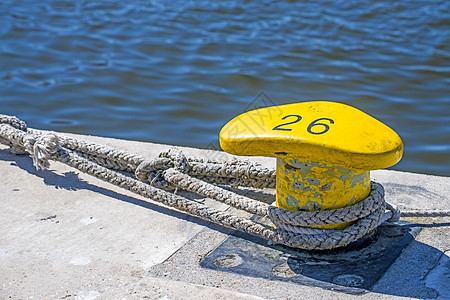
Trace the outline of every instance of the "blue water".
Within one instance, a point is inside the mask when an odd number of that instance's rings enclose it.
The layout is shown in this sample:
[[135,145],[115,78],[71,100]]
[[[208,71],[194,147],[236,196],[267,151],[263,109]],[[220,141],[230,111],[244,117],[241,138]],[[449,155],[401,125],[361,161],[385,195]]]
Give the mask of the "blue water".
[[450,1],[324,1],[209,1],[101,1],[1,0],[0,5],[0,113],[15,115],[27,122],[28,126],[36,128],[206,148],[217,148],[218,132],[227,121],[246,110],[262,106],[318,99],[338,101],[357,107],[382,121],[399,133],[406,145],[403,160],[392,168],[399,170],[450,176]]

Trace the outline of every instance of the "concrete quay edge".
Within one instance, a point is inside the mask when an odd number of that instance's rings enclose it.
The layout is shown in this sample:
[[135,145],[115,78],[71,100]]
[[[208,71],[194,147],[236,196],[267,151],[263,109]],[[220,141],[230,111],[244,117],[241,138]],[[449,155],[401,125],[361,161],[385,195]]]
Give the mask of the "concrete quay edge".
[[[52,162],[49,170],[35,171],[30,156],[18,156],[10,153],[6,146],[0,145],[0,256],[0,299],[251,299],[450,299],[450,232],[450,217],[405,219],[423,228],[420,233],[370,291],[360,295],[352,295],[321,288],[204,269],[199,266],[199,260],[220,245],[232,232],[199,219],[165,207],[92,177],[60,163]],[[385,186],[387,200],[403,209],[419,209],[449,210],[450,178],[388,170],[371,171],[371,177]],[[173,146],[65,133],[69,136],[119,148],[151,158]],[[224,160],[236,157],[219,151],[181,147],[176,147],[188,155]],[[267,167],[274,167],[275,159],[260,157],[244,157]]]

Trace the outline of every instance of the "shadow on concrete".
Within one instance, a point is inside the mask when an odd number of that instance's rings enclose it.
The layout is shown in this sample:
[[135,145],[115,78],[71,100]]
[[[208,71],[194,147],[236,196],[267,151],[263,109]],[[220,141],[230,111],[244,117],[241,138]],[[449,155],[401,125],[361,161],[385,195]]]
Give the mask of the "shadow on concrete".
[[[16,155],[5,149],[0,149],[0,160],[6,161],[10,161],[12,165],[16,166],[32,175],[42,178],[44,183],[48,186],[52,186],[58,189],[64,189],[70,191],[85,190],[89,190],[114,199],[140,206],[144,208],[168,215],[213,229],[228,234],[233,231],[229,229],[220,227],[216,225],[200,218],[176,210],[163,205],[154,203],[151,199],[147,200],[143,200],[116,192],[112,190],[94,185],[80,178],[76,172],[72,171],[63,173],[63,175],[60,175],[51,170],[36,170],[30,157],[26,155]],[[189,193],[190,199],[198,197],[194,194]]]
[[[235,232],[209,254],[200,262],[200,266],[207,269],[238,274],[248,276],[321,288],[356,295],[372,292],[389,295],[425,299],[433,299],[439,296],[438,291],[426,286],[425,276],[436,264],[443,252],[435,248],[415,240],[414,236],[418,233],[413,231],[405,224],[387,224],[379,227],[376,232],[362,241],[349,247],[323,251],[310,251],[295,249],[278,245],[269,246],[265,240],[242,233]],[[409,245],[409,257],[401,262],[399,257]],[[393,274],[390,269],[396,261],[395,270],[401,271]]]
[[407,225],[404,226],[408,227],[412,227],[411,228],[415,227],[424,228],[441,227],[450,227],[450,222],[445,222],[437,223],[435,222],[431,224],[425,223],[411,223]]

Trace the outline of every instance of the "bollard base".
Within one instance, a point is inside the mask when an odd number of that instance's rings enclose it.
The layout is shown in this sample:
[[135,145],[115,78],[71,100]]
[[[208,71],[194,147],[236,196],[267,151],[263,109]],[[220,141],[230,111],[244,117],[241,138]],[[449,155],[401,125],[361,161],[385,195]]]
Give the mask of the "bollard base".
[[250,276],[290,282],[305,285],[319,287],[351,294],[361,294],[370,290],[398,257],[406,246],[410,243],[419,232],[421,228],[409,227],[407,222],[400,222],[380,226],[376,231],[361,240],[344,247],[331,250],[313,251],[300,250],[277,245],[271,246],[264,245],[264,241],[244,237],[239,233],[228,238],[200,262],[201,267]]
[[[314,211],[318,211],[342,208],[353,205],[364,199],[369,195],[371,188],[369,171],[353,170],[341,167],[327,165],[326,163],[320,162],[304,161],[294,157],[277,157],[276,206],[287,210]],[[332,229],[330,228],[343,229],[354,222],[339,223],[341,224],[313,226],[314,227]]]

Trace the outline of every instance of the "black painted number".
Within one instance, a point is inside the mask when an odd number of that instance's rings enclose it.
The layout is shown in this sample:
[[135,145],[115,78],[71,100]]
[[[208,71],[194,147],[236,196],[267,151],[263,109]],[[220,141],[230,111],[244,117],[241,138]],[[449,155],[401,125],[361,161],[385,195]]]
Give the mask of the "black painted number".
[[291,128],[282,128],[282,126],[285,126],[293,124],[299,122],[302,118],[301,116],[297,115],[289,115],[285,116],[281,119],[283,120],[287,118],[292,117],[296,118],[297,119],[291,122],[285,123],[276,126],[271,130],[279,130],[286,131],[290,131],[293,129]]
[[[327,121],[331,124],[334,124],[334,120],[333,120],[329,118],[319,118],[310,123],[308,127],[307,128],[307,132],[311,134],[320,135],[318,134],[323,134],[329,131],[330,127],[330,125],[329,124],[318,122],[321,121]],[[282,118],[282,120],[284,120],[291,117],[295,118],[295,120],[290,122],[284,123],[276,126],[271,130],[292,131],[292,128],[286,128],[286,126],[294,124],[298,122],[302,119],[302,117],[298,115],[287,115]],[[317,128],[314,132],[312,129],[317,126],[323,126],[323,128],[319,127],[323,131],[317,131]]]
[[[334,124],[334,122],[332,119],[326,118],[320,118],[314,121],[308,126],[307,131],[312,134],[323,134],[327,132],[330,128],[328,124],[321,123],[317,123],[318,121],[325,120],[330,122],[330,124]],[[316,126],[322,126],[324,127],[322,131],[312,131],[312,128]]]

